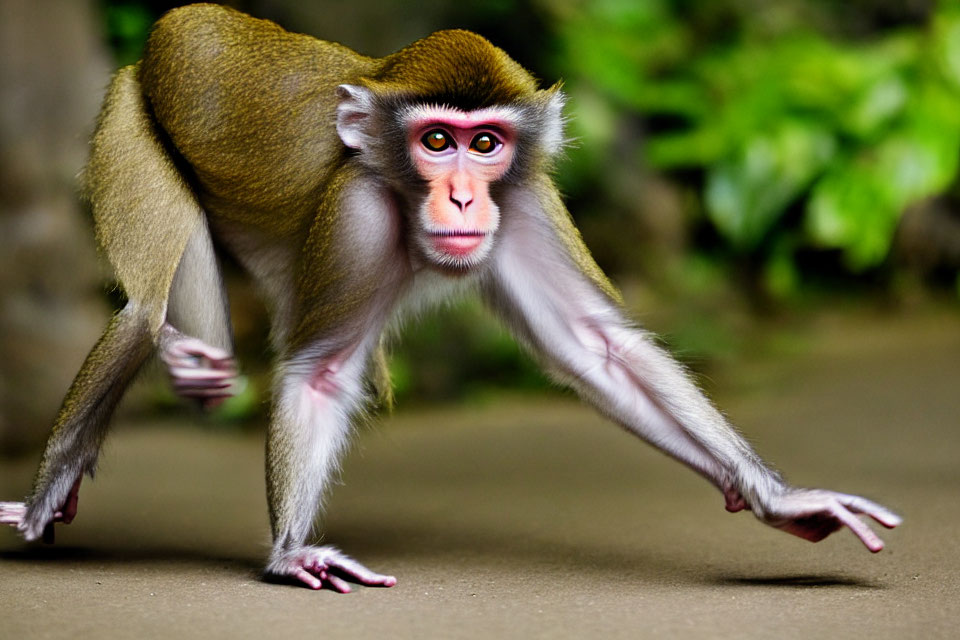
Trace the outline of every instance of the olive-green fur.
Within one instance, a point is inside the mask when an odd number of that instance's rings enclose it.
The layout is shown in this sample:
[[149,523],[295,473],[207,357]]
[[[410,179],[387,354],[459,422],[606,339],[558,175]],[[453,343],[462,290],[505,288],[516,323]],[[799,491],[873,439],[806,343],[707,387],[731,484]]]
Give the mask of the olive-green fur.
[[195,178],[203,207],[211,217],[253,225],[262,233],[277,236],[297,234],[311,223],[331,172],[346,154],[334,127],[337,102],[336,85],[357,80],[375,69],[375,62],[344,47],[286,31],[270,21],[256,19],[217,5],[193,5],[170,11],[157,22],[149,38],[140,72],[143,87],[158,121]]
[[482,37],[465,30],[449,30],[435,33],[383,59],[378,72],[372,77],[364,80],[364,84],[380,95],[410,98],[429,104],[451,104],[466,111],[498,105],[504,105],[529,98],[537,89],[536,80],[502,50],[493,46]]
[[[335,244],[340,195],[364,168],[352,162],[335,129],[338,84],[367,85],[386,105],[405,99],[471,109],[500,104],[523,105],[536,117],[559,86],[538,92],[536,80],[503,52],[478,35],[462,30],[440,31],[382,59],[367,58],[341,45],[286,31],[275,24],[218,5],[191,5],[168,12],[152,30],[138,74],[158,124],[184,162],[202,206],[216,227],[218,222],[246,224],[265,236],[305,238],[298,273],[298,311],[291,348],[296,348],[349,315],[376,286],[348,265],[348,252]],[[521,130],[517,167],[507,177],[539,180],[545,209],[555,216],[563,240],[583,270],[612,298],[619,299],[589,255],[549,179],[541,176],[549,166],[523,137],[532,137],[537,121]],[[374,153],[380,163],[395,155],[394,165],[402,164],[393,139]]]
[[61,507],[71,485],[84,472],[93,474],[97,460],[97,456],[107,431],[109,417],[131,381],[151,352],[151,341],[145,319],[139,314],[124,309],[113,317],[104,333],[88,355],[71,385],[59,411],[35,478],[32,494],[28,501],[32,505],[40,501],[48,502],[31,512],[35,516],[43,516]]
[[156,332],[162,323],[168,292],[185,246],[197,225],[201,223],[203,214],[191,189],[165,149],[153,123],[136,78],[136,67],[130,66],[120,70],[115,76],[105,99],[92,142],[90,159],[85,170],[83,192],[91,204],[99,244],[113,267],[120,283],[129,298],[148,308],[151,332]]
[[[379,270],[372,265],[356,260],[350,247],[336,241],[343,236],[338,227],[343,221],[339,216],[343,199],[362,174],[364,170],[355,164],[342,166],[331,178],[327,186],[326,197],[319,205],[318,214],[309,230],[302,254],[300,276],[297,283],[299,306],[296,322],[297,327],[291,341],[291,351],[296,351],[318,335],[325,335],[348,319],[355,316],[376,291],[379,285]],[[336,269],[327,268],[332,264],[338,265]]]

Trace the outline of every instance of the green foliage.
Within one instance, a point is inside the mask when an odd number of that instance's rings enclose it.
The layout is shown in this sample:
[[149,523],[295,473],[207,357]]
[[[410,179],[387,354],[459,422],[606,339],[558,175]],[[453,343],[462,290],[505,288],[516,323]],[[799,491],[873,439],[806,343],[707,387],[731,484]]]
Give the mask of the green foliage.
[[[680,0],[600,0],[588,3],[557,3],[554,9],[564,53],[559,65],[573,93],[594,94],[647,121],[646,138],[633,141],[649,166],[681,176],[702,175],[701,203],[708,220],[734,253],[761,259],[766,284],[775,292],[788,292],[799,280],[793,255],[800,248],[839,249],[852,273],[875,267],[886,259],[901,213],[910,205],[945,191],[956,179],[960,154],[960,6],[955,2],[940,2],[928,23],[875,32],[858,40],[833,38],[801,17],[775,21],[796,3],[691,3]],[[584,148],[609,144],[611,126],[601,127],[597,136],[589,125],[576,129]]]
[[151,25],[156,17],[143,3],[132,0],[112,0],[104,2],[104,10],[108,37],[119,65],[127,65],[136,62],[140,57]]

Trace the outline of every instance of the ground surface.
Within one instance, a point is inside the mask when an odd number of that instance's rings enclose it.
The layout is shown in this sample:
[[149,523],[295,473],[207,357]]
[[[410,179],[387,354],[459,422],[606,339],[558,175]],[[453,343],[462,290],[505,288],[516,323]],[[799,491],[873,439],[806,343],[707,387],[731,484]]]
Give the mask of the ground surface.
[[[75,524],[59,528],[56,546],[24,546],[10,531],[0,531],[0,637],[277,638],[539,638],[734,637],[953,638],[960,623],[960,323],[954,315],[919,319],[878,319],[870,324],[821,322],[806,332],[802,349],[785,360],[766,356],[714,373],[713,393],[729,415],[794,482],[863,493],[903,513],[905,525],[884,535],[888,549],[872,556],[847,532],[813,545],[761,526],[748,514],[725,514],[721,497],[697,477],[616,429],[571,399],[510,400],[458,409],[403,412],[362,433],[331,502],[327,538],[372,567],[400,578],[393,589],[360,589],[346,596],[262,583],[256,575],[267,550],[268,533],[261,477],[261,439],[205,432],[171,423],[117,425],[96,483],[85,483]],[[5,499],[25,494],[35,459],[2,465],[0,488]]]

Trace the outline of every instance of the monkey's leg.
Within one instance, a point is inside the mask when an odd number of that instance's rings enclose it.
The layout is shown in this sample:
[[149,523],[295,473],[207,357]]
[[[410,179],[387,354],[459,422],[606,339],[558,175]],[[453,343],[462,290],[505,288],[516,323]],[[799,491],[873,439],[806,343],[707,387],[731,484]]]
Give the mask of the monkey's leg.
[[56,521],[70,522],[76,512],[77,495],[83,472],[93,475],[110,416],[130,382],[150,354],[152,345],[147,316],[132,302],[111,319],[103,335],[90,352],[66,395],[46,447],[31,495],[26,503],[0,503],[0,522],[16,526],[27,540],[37,539],[49,523]]
[[395,577],[375,573],[331,546],[315,546],[308,543],[323,495],[347,441],[351,418],[358,410],[363,399],[362,379],[367,355],[366,349],[356,349],[351,353],[316,357],[304,352],[283,364],[279,372],[273,412],[267,438],[267,486],[274,545],[266,570],[268,574],[299,580],[312,589],[331,588],[343,594],[351,589],[343,578],[370,586],[394,586]]
[[79,478],[94,470],[110,416],[129,382],[157,343],[180,393],[212,405],[230,393],[226,388],[234,373],[226,301],[204,214],[192,190],[165,148],[139,85],[136,66],[122,68],[113,79],[99,119],[85,175],[84,193],[91,203],[98,239],[131,302],[115,316],[85,361],[67,395],[50,437],[29,502],[0,504],[0,522],[17,525],[27,539],[35,539],[51,521],[69,521],[75,513]]
[[[171,284],[166,320],[157,311],[147,311],[134,300],[112,319],[105,332],[88,356],[67,395],[48,442],[32,494],[27,503],[0,503],[0,523],[15,525],[29,541],[44,533],[45,540],[52,541],[52,528],[46,528],[52,522],[70,523],[75,516],[81,477],[84,472],[92,473],[113,411],[134,376],[157,343],[161,357],[169,367],[175,389],[182,395],[200,400],[204,406],[212,406],[231,394],[230,383],[236,373],[230,352],[231,340],[226,299],[206,223],[196,225],[187,243]],[[150,326],[161,326],[155,339],[151,335]],[[171,323],[192,333],[188,337]]]
[[136,65],[118,70],[107,93],[92,143],[90,159],[84,175],[84,193],[90,201],[99,242],[129,299],[151,305],[159,312],[150,316],[149,328],[171,373],[176,391],[210,405],[222,399],[233,368],[229,354],[232,350],[226,301],[205,215],[195,194],[165,144],[140,85]]
[[[48,442],[31,497],[26,503],[0,503],[0,523],[15,525],[29,541],[44,533],[45,540],[52,541],[52,528],[46,527],[54,522],[70,523],[75,516],[81,477],[84,472],[93,473],[111,414],[134,376],[150,353],[155,341],[170,372],[174,387],[181,395],[199,400],[206,407],[214,406],[231,394],[231,381],[235,376],[227,302],[207,225],[202,220],[191,233],[171,282],[166,319],[157,310],[162,306],[153,304],[149,309],[133,300],[109,324],[104,334],[88,356],[67,395]],[[150,328],[159,326],[156,337],[152,337]],[[187,336],[179,327],[191,332]]]

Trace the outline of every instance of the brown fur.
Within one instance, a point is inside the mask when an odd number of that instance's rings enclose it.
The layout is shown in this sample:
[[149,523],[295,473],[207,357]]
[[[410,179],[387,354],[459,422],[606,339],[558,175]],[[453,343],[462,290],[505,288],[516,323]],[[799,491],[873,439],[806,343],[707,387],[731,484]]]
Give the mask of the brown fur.
[[450,30],[435,33],[383,59],[375,73],[362,82],[380,95],[420,101],[426,103],[454,105],[466,111],[497,105],[505,105],[529,99],[538,88],[534,78],[503,51],[476,34],[462,30]]

